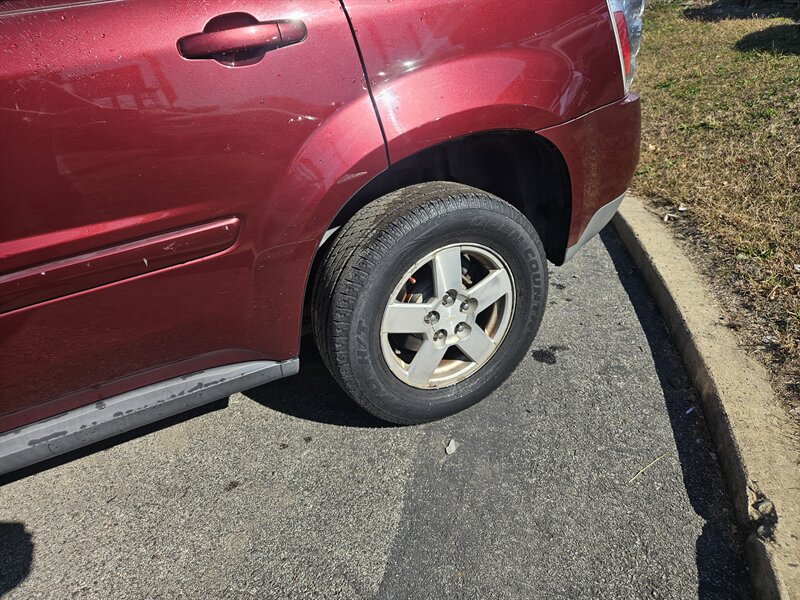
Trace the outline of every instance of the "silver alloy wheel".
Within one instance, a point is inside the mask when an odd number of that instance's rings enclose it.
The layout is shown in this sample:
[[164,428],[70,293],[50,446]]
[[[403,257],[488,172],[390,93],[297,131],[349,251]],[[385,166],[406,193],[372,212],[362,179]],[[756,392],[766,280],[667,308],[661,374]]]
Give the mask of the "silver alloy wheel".
[[515,305],[515,289],[511,271],[499,255],[485,246],[471,243],[450,245],[430,253],[409,269],[393,291],[385,308],[381,326],[381,346],[384,359],[395,376],[408,385],[422,389],[436,389],[454,385],[468,378],[489,361],[503,341],[512,319]]

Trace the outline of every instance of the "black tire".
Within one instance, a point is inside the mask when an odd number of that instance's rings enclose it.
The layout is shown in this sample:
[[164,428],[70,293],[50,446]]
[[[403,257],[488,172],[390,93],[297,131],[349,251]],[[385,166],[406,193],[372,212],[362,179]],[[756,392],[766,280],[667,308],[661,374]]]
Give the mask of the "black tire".
[[[318,271],[312,298],[312,322],[315,339],[324,362],[341,387],[363,408],[380,418],[398,424],[422,423],[445,417],[474,405],[493,391],[512,373],[529,348],[541,323],[547,300],[548,278],[545,253],[539,237],[529,221],[508,203],[481,190],[446,182],[434,182],[411,186],[389,194],[365,206],[344,225],[326,250]],[[419,389],[406,384],[392,373],[381,351],[380,330],[383,311],[390,294],[409,268],[428,253],[447,243],[476,243],[489,248],[505,260],[515,283],[515,308],[506,335],[493,356],[468,378],[449,387],[433,389]]]

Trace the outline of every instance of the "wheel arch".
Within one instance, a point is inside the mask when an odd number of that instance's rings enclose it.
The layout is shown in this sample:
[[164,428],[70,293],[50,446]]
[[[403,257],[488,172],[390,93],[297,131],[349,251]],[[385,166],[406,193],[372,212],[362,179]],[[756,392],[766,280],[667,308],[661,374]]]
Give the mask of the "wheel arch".
[[571,212],[571,191],[568,167],[559,150],[549,141],[533,132],[514,130],[494,130],[469,135],[432,146],[396,162],[365,185],[343,205],[330,225],[329,230],[340,226],[365,205],[386,194],[411,185],[435,181],[447,181],[471,186],[493,194],[510,203],[523,213],[534,226],[542,240],[549,260],[557,264],[563,262],[569,232]]
[[[572,206],[570,177],[567,165],[560,151],[549,141],[533,132],[518,130],[490,130],[443,142],[415,153],[395,163],[372,179],[344,203],[328,227],[330,233],[345,223],[360,209],[388,193],[416,184],[437,181],[447,181],[471,186],[500,197],[514,206],[531,222],[542,240],[548,259],[555,264],[563,264],[568,243]],[[324,237],[310,270],[306,296],[309,297],[322,248],[327,241]]]

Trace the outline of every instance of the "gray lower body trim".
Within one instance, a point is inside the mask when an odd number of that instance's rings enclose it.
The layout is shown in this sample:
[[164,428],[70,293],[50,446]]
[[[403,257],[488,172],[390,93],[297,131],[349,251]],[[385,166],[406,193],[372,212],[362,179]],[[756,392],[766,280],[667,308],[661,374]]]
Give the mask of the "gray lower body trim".
[[339,227],[333,227],[335,228],[328,229],[323,236],[319,244],[319,248],[321,248],[329,239],[331,237],[341,228]]
[[577,253],[583,245],[584,245],[602,230],[611,220],[621,204],[625,196],[624,192],[620,197],[601,207],[592,217],[577,243],[567,249],[564,262],[571,260]]
[[4,474],[78,448],[160,420],[268,382],[297,373],[299,369],[299,359],[292,359],[284,362],[258,361],[233,364],[206,370],[138,389],[31,424],[0,434],[0,475]]

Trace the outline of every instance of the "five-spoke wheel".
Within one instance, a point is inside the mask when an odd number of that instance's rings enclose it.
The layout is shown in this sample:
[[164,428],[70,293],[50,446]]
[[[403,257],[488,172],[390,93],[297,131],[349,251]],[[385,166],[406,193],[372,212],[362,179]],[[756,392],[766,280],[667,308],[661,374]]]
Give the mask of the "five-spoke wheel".
[[484,365],[490,359],[502,342],[512,317],[514,308],[514,289],[512,277],[502,258],[486,246],[475,244],[455,244],[430,252],[409,269],[393,291],[384,312],[381,328],[381,345],[383,356],[393,373],[403,382],[422,389],[445,387],[462,381]]

